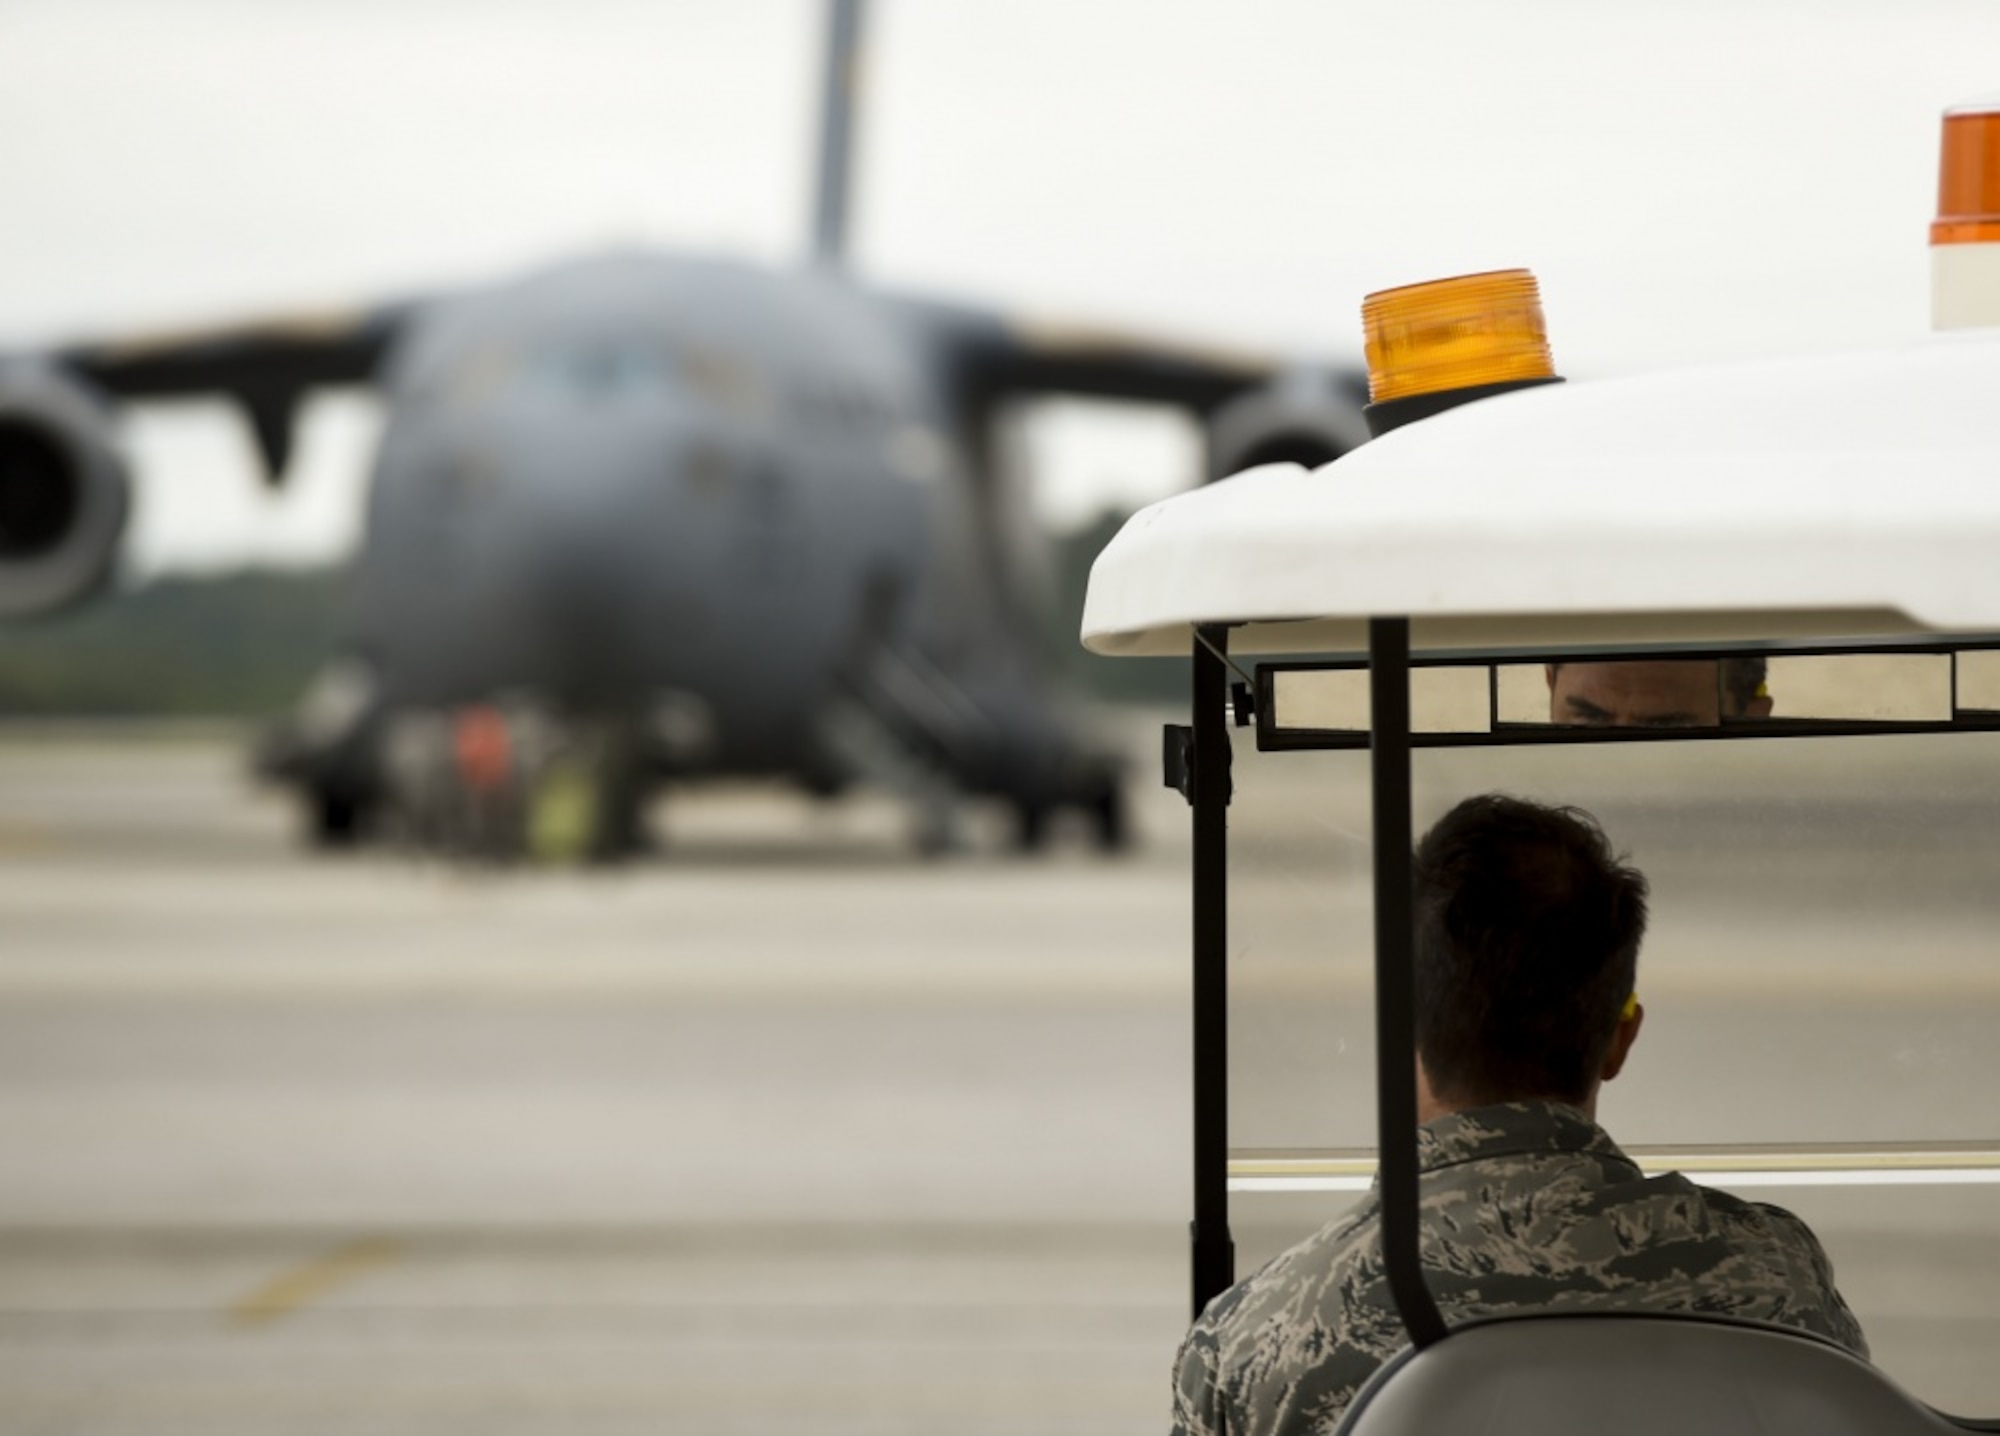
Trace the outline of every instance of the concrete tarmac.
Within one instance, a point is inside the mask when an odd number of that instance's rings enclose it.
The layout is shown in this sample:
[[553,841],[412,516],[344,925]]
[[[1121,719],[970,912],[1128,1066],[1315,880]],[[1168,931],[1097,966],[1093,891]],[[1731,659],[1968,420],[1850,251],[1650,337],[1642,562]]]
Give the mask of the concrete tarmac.
[[[982,849],[938,863],[909,858],[895,809],[870,799],[825,808],[753,787],[669,803],[660,858],[616,873],[489,872],[380,855],[304,857],[282,801],[247,786],[238,747],[220,734],[26,730],[0,735],[0,1407],[0,1432],[1160,1431],[1185,1303],[1187,1059],[1185,808],[1140,773],[1141,852],[1110,861],[1071,840],[1044,859]],[[1991,780],[1888,749],[1832,824],[1734,772],[1704,806],[1670,773],[1594,790],[1589,763],[1510,769],[1507,787],[1576,789],[1656,878],[1646,1063],[1607,1094],[1607,1121],[1626,1141],[1992,1139],[2000,983],[1989,955]],[[1351,764],[1301,787],[1297,756],[1239,754],[1235,1126],[1246,1145],[1292,1147],[1367,1142],[1364,789]],[[1821,1230],[1885,1366],[1947,1408],[2000,1414],[2000,1378],[1980,1367],[2000,1335],[2000,1196],[1993,1187],[1752,1192],[1794,1206]],[[1343,1207],[1342,1197],[1239,1199],[1235,1219],[1245,1267]],[[1716,854],[1711,827],[1811,857],[1807,870]],[[1447,764],[1427,770],[1424,805],[1482,785]],[[1755,880],[1697,903],[1717,864]]]

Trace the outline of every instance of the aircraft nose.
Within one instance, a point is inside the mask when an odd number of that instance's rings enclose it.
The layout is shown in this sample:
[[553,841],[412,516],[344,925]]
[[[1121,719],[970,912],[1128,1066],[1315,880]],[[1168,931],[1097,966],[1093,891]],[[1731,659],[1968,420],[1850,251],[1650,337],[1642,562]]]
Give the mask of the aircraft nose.
[[731,574],[745,581],[770,583],[805,559],[805,532],[798,509],[798,499],[776,455],[749,449],[732,452],[712,440],[693,443],[677,457],[667,492],[676,500],[678,525],[702,532],[713,558],[727,566]]
[[660,506],[661,435],[556,434],[544,423],[513,446],[488,448],[481,459],[487,482],[461,504],[450,542],[435,553],[436,583],[464,609],[480,659],[469,653],[457,661],[500,682],[550,690],[560,700],[590,704],[628,687],[645,662],[640,651],[650,630],[690,616],[674,610],[688,578],[683,527]]
[[627,633],[633,628],[630,591],[619,564],[598,545],[574,542],[561,532],[544,529],[530,558],[508,575],[505,617],[495,626],[498,643],[518,654],[510,666],[532,676],[531,686],[545,686],[563,701],[588,703],[617,686],[626,664]]
[[712,435],[659,432],[646,443],[609,444],[587,435],[553,463],[516,473],[515,491],[526,498],[518,538],[516,604],[550,668],[567,674],[566,685],[593,692],[631,685],[637,675],[696,668],[722,661],[722,629],[731,648],[757,646],[774,653],[787,640],[779,630],[801,626],[794,608],[824,605],[813,576],[819,571],[798,491],[776,455],[747,442],[728,443]]

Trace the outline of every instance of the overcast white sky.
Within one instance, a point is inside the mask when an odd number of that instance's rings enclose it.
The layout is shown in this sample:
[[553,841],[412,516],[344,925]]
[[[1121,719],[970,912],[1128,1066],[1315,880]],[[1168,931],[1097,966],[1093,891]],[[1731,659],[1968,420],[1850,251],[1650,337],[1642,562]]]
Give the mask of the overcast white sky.
[[[1559,368],[1577,378],[1732,356],[1895,340],[1924,331],[1939,111],[2000,87],[2000,5],[1986,0],[1699,0],[1644,6],[1595,0],[1371,4],[1309,0],[874,0],[856,230],[857,267],[874,280],[1012,307],[1340,356],[1358,351],[1356,312],[1366,290],[1469,270],[1526,264],[1541,278]],[[789,260],[803,248],[822,9],[816,0],[5,0],[0,23],[0,344],[22,343],[456,286],[606,243],[646,242]],[[327,556],[350,542],[373,416],[352,402],[314,410],[296,492],[261,497],[237,429],[204,413],[157,412],[130,425],[143,482],[133,540],[140,568]],[[1058,408],[1034,432],[1045,508],[1067,519],[1106,495],[1144,496],[1185,478],[1191,445],[1173,424]]]

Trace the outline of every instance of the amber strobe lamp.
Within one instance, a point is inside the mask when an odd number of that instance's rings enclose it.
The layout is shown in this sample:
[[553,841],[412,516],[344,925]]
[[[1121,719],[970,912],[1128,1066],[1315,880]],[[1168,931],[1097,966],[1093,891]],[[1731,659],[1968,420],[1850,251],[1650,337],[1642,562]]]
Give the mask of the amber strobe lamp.
[[1375,292],[1365,298],[1362,310],[1371,399],[1365,414],[1374,435],[1466,402],[1515,389],[1556,382],[1536,280],[1526,269],[1508,269],[1455,277]]
[[1951,108],[1943,116],[1938,208],[1931,227],[1933,328],[1949,329],[2000,325],[2000,96]]

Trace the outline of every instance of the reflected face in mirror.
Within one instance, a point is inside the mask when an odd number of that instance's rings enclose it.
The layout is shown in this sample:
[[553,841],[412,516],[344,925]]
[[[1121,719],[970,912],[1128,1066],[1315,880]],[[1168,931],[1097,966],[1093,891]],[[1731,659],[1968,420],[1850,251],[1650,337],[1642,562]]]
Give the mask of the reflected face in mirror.
[[1727,719],[1768,718],[1773,704],[1763,686],[1765,664],[1762,659],[1664,660],[1559,663],[1545,666],[1550,696],[1550,722],[1568,726],[1656,728],[1714,728]]

